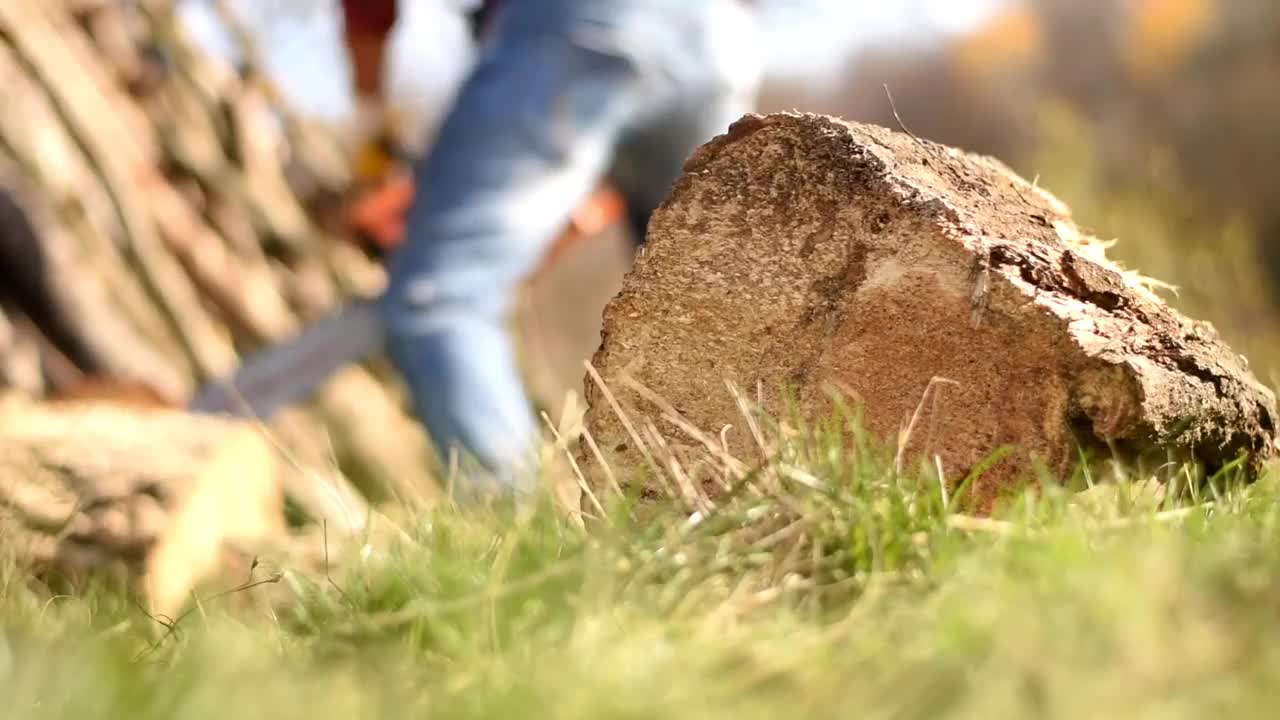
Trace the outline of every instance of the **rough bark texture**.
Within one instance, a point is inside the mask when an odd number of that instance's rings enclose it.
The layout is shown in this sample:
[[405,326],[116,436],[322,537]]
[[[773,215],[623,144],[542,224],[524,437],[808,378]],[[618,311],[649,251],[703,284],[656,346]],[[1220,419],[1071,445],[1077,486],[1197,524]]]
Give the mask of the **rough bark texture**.
[[153,614],[175,617],[198,584],[220,574],[229,553],[253,544],[278,540],[284,534],[283,479],[288,470],[263,434],[247,424],[167,410],[100,402],[33,403],[12,395],[0,401],[0,533],[7,551],[46,576],[77,578],[115,576],[125,580],[150,603]]
[[[1163,302],[1137,277],[1106,260],[1104,244],[1079,232],[1062,203],[994,161],[876,127],[851,124],[818,115],[787,114],[748,116],[694,154],[670,197],[651,222],[647,246],[605,312],[602,344],[593,362],[625,409],[648,416],[654,409],[622,382],[627,374],[665,399],[688,420],[713,435],[727,424],[731,448],[746,457],[749,435],[725,381],[731,380],[753,397],[762,386],[768,410],[778,412],[777,395],[785,384],[796,388],[802,409],[816,413],[831,407],[824,388],[837,387],[862,401],[868,430],[903,444],[907,460],[940,458],[947,479],[957,480],[1004,444],[1019,448],[983,476],[973,491],[985,503],[1041,461],[1054,473],[1068,473],[1081,447],[1131,460],[1195,457],[1213,470],[1247,453],[1251,472],[1273,453],[1274,396],[1251,376],[1244,359],[1222,343],[1211,326],[1185,318]],[[588,427],[617,468],[644,467],[635,444],[594,383],[587,381]],[[686,434],[658,425],[677,455],[694,451]]]

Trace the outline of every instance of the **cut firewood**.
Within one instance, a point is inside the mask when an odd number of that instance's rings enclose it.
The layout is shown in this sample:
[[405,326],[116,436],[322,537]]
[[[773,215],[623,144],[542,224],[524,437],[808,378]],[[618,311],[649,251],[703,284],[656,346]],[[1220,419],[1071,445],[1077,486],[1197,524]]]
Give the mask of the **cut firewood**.
[[120,579],[147,601],[153,614],[175,617],[201,583],[219,576],[225,549],[276,539],[284,531],[282,466],[267,439],[250,424],[98,399],[37,403],[15,394],[0,398],[0,530],[10,551],[51,581],[106,577]]
[[0,158],[0,269],[6,279],[0,290],[0,300],[25,316],[56,352],[67,359],[80,373],[111,374],[124,378],[143,378],[174,400],[185,395],[187,390],[175,367],[137,334],[116,306],[106,300],[110,297],[101,277],[79,257],[72,239],[58,226],[34,189],[18,181],[16,173]]

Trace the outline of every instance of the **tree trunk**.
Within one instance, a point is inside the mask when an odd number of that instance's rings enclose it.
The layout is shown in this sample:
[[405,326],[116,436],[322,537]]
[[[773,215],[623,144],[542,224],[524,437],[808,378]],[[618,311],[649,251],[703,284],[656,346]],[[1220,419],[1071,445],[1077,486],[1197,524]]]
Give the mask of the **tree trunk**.
[[[1119,462],[1140,473],[1173,461],[1198,461],[1209,473],[1240,461],[1250,477],[1274,454],[1275,399],[1208,324],[1186,319],[1153,293],[1149,282],[1107,260],[1104,244],[1079,232],[1062,203],[997,162],[874,126],[790,113],[747,117],[697,152],[649,227],[648,246],[605,313],[603,343],[593,362],[624,410],[634,413],[633,433],[613,410],[597,383],[588,383],[588,429],[620,469],[645,468],[645,451],[692,469],[708,451],[703,439],[725,437],[738,458],[755,459],[758,440],[726,380],[776,417],[786,412],[779,393],[790,386],[810,420],[831,410],[830,389],[861,405],[865,426],[897,449],[898,464],[923,462],[957,483],[1005,445],[1016,450],[981,476],[972,490],[982,506],[1041,467],[1064,479],[1082,455]],[[657,437],[643,435],[645,416],[657,415]],[[697,440],[686,430],[690,423],[705,434]]]
[[175,617],[198,584],[218,575],[230,547],[277,540],[283,532],[283,478],[287,471],[264,435],[250,425],[164,409],[85,401],[37,404],[12,395],[0,401],[0,531],[8,548],[45,577],[76,580],[90,575],[119,577],[147,600],[154,614]]

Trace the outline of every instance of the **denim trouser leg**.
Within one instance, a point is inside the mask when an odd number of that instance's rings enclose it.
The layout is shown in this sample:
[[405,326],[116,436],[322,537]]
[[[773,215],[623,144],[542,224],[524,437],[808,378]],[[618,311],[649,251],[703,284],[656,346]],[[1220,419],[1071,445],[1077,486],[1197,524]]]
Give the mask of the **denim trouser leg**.
[[[576,205],[608,170],[625,137],[657,138],[636,125],[683,127],[688,136],[668,139],[685,147],[665,152],[680,158],[733,120],[726,116],[705,124],[671,121],[670,116],[721,92],[700,57],[699,13],[667,0],[541,0],[511,3],[498,20],[494,42],[483,52],[417,173],[419,197],[410,213],[406,244],[390,259],[390,283],[383,303],[391,356],[408,382],[415,409],[442,455],[456,449],[474,456],[505,485],[524,484],[539,434],[516,362],[508,321],[519,284],[537,265]],[[665,193],[679,169],[667,163],[649,173],[649,195],[635,194],[640,203]],[[645,173],[636,171],[624,186],[630,199]],[[683,19],[687,21],[667,32],[665,22]]]

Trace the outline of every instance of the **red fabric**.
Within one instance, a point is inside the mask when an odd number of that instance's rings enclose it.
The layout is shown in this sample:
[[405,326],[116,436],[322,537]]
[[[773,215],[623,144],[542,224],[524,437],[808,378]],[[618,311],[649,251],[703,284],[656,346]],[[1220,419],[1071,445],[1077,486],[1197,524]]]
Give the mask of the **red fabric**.
[[359,33],[387,35],[394,26],[398,16],[397,0],[341,0],[346,30],[350,34]]

